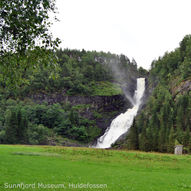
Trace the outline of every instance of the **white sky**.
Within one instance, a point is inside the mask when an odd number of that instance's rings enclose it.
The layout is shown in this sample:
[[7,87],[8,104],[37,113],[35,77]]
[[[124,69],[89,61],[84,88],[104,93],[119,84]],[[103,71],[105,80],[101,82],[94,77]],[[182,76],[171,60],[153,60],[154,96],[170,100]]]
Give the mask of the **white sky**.
[[61,22],[54,23],[52,30],[54,37],[59,37],[62,41],[61,47],[63,48],[91,50],[104,51],[119,54],[124,54],[131,59],[133,57],[139,65],[147,69],[150,67],[152,60],[156,59],[167,51],[174,50],[185,35],[191,33],[191,0],[56,0],[59,14],[57,16]]

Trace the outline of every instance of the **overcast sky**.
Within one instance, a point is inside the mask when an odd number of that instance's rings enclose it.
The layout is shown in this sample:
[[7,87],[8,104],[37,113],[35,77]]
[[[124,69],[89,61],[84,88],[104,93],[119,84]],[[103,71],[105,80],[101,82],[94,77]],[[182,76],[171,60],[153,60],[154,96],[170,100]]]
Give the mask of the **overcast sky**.
[[152,60],[156,59],[164,54],[164,52],[173,50],[178,47],[179,43],[186,34],[191,34],[191,0],[56,0],[59,14],[57,16],[60,20],[60,22],[54,24],[52,29],[54,37],[59,37],[62,41],[61,47],[65,48],[76,49],[94,50],[114,53],[119,54],[124,54],[131,59],[133,58],[137,61],[138,65],[147,69],[150,67]]

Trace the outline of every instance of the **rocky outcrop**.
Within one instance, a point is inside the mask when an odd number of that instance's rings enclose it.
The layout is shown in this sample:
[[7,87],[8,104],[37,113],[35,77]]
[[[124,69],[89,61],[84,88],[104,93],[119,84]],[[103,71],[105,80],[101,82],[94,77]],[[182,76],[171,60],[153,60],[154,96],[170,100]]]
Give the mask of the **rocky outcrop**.
[[[102,134],[110,124],[113,119],[120,113],[124,112],[129,108],[131,107],[131,103],[122,95],[106,96],[76,96],[78,95],[73,96],[69,96],[62,92],[58,93],[50,94],[39,93],[31,95],[30,98],[35,102],[40,104],[44,102],[48,103],[49,104],[59,103],[64,104],[70,104],[71,106],[82,105],[88,105],[81,112],[80,110],[80,115],[86,118],[91,120],[95,120],[97,127],[100,127]],[[99,117],[95,116],[95,113],[98,113],[100,115]]]
[[183,93],[191,91],[191,80],[187,80],[182,82],[179,84],[174,86],[174,88],[173,86],[171,90],[172,94],[174,97],[179,94],[185,94]]
[[130,102],[128,102],[123,95],[105,96],[68,96],[64,94],[60,93],[48,94],[39,93],[37,94],[31,95],[30,98],[35,102],[41,104],[41,103],[46,102],[49,104],[59,103],[63,103],[65,104],[70,103],[71,105],[72,106],[82,104],[89,104],[95,108],[96,109],[102,108],[107,111],[120,110],[124,108],[127,108],[131,106]]

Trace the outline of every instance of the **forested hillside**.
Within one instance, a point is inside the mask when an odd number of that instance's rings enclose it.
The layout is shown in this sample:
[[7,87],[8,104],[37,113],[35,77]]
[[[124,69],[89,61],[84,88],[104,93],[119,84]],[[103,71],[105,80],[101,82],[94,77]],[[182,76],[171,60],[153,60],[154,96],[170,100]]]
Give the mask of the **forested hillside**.
[[134,83],[138,75],[145,75],[146,71],[141,68],[138,72],[136,63],[133,59],[132,63],[126,56],[122,55],[118,56],[110,53],[70,50],[58,50],[54,53],[58,61],[55,66],[55,70],[51,67],[44,67],[44,65],[28,70],[23,74],[22,83],[14,87],[5,85],[1,80],[0,87],[0,111],[1,115],[0,120],[0,143],[18,144],[44,144],[81,145],[92,143],[99,136],[103,133],[114,117],[131,105],[125,98],[122,90],[128,90],[133,93],[136,87]]
[[144,74],[145,70],[141,69],[138,73],[136,62],[133,59],[132,63],[126,56],[122,55],[118,56],[110,53],[81,51],[75,50],[57,50],[61,41],[53,36],[50,30],[51,25],[58,20],[56,15],[57,9],[55,0],[35,0],[7,1],[3,0],[0,4],[0,111],[0,143],[19,144],[50,144],[75,145],[92,143],[96,138],[101,135],[114,117],[125,109],[131,106],[122,94],[132,94],[136,87],[134,83],[136,78],[140,73]]
[[121,143],[120,147],[132,149],[137,149],[145,151],[173,152],[175,144],[180,144],[184,145],[184,152],[191,152],[191,35],[187,35],[180,43],[180,47],[171,52],[165,54],[157,60],[153,61],[149,76],[149,89],[153,91],[145,107],[142,111],[136,118],[125,141]]

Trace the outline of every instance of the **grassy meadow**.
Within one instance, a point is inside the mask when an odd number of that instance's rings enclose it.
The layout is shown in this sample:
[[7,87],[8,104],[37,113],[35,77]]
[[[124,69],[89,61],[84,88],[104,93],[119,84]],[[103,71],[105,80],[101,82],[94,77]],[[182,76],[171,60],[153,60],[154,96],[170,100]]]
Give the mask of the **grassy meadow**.
[[[101,150],[102,149],[84,148],[72,148],[53,146],[34,146],[12,145],[0,145],[0,190],[59,190],[57,191],[64,190],[95,190],[99,191],[103,190],[114,191],[170,191],[191,190],[191,156],[187,155],[181,156],[177,156],[168,154],[148,153],[133,151]],[[19,183],[22,187],[18,188],[13,186],[18,186]]]

